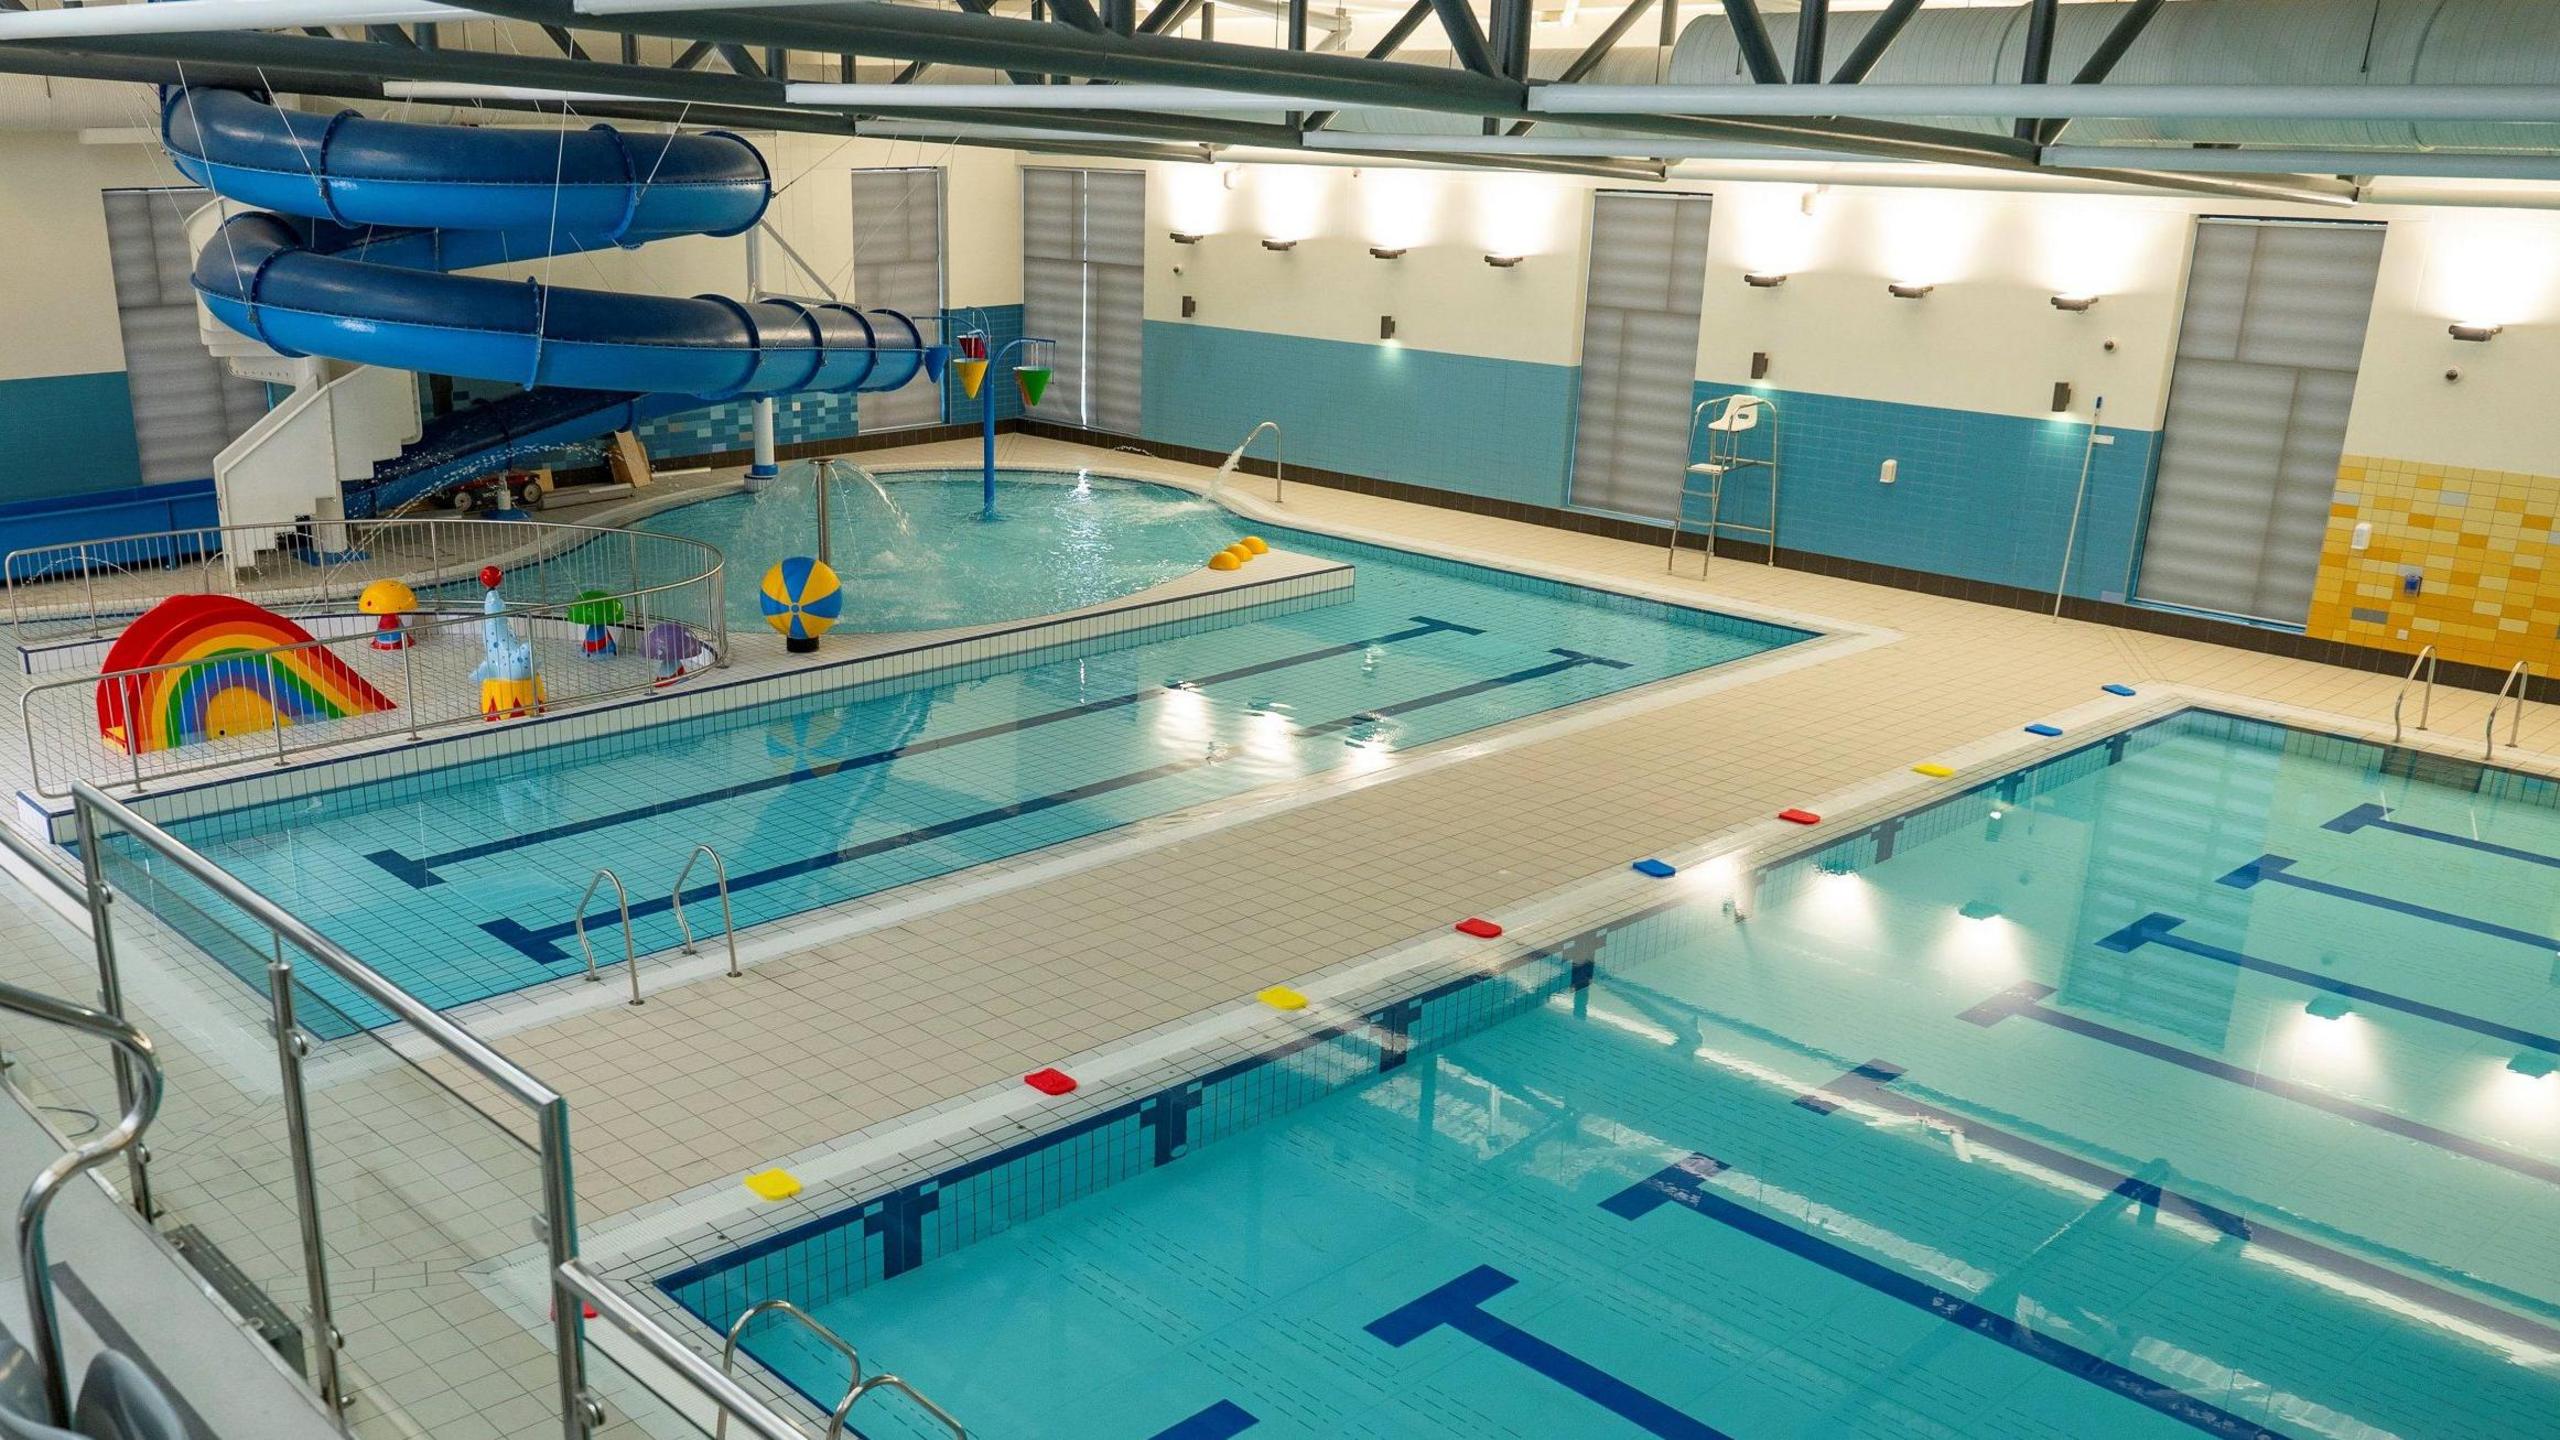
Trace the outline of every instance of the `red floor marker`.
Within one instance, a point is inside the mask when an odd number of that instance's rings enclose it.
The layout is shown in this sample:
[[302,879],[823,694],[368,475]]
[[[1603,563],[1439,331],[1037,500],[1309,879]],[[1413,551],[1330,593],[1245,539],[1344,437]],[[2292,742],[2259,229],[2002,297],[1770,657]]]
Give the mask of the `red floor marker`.
[[1066,1073],[1054,1067],[1048,1067],[1024,1075],[1024,1082],[1041,1093],[1054,1096],[1069,1093],[1077,1088],[1078,1082]]
[[1816,813],[1800,808],[1789,808],[1778,812],[1777,818],[1797,824],[1810,825],[1818,823],[1821,817]]
[[1457,923],[1454,928],[1459,932],[1475,937],[1488,939],[1500,936],[1503,932],[1502,927],[1497,923],[1477,917],[1471,917]]

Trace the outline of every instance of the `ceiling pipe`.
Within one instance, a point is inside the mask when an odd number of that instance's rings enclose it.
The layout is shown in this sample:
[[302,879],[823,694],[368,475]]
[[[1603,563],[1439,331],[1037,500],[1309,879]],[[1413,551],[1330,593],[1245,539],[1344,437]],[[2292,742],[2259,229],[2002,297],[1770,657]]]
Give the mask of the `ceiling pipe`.
[[0,41],[27,41],[70,38],[294,28],[307,25],[415,23],[481,19],[477,12],[426,0],[165,0],[161,3],[136,3],[39,10],[0,10]]
[[1884,163],[1854,152],[1728,141],[1663,139],[1658,137],[1461,135],[1320,132],[1306,136],[1306,148],[1338,152],[1364,146],[1418,154],[1514,155],[1555,157],[1756,160],[1789,162]]
[[2056,145],[2046,149],[2047,163],[2057,166],[2131,167],[2208,173],[2273,172],[2502,180],[2560,180],[2560,155],[2438,152],[2401,152],[2260,148],[2243,149]]
[[1867,118],[2006,117],[2196,119],[2560,122],[2560,88],[2535,85],[2394,85],[1878,84],[1873,82],[1814,91],[1753,85],[1546,85],[1531,91],[1529,109],[1549,115],[1648,112],[1678,115],[1772,117],[1819,115]]
[[1319,108],[1324,102],[1309,99],[1159,84],[1098,85],[1065,87],[1000,84],[868,84],[790,83],[784,91],[787,103],[861,110],[884,106],[908,110],[951,108],[1104,111],[1202,111],[1248,113]]

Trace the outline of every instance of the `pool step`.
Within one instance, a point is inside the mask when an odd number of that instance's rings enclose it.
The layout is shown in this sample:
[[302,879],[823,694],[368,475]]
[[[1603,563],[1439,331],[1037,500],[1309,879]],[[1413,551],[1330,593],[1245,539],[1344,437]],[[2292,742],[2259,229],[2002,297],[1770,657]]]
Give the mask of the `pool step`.
[[2477,762],[2399,747],[2386,748],[2381,767],[2382,773],[2458,790],[2477,792],[2484,782],[2487,767]]

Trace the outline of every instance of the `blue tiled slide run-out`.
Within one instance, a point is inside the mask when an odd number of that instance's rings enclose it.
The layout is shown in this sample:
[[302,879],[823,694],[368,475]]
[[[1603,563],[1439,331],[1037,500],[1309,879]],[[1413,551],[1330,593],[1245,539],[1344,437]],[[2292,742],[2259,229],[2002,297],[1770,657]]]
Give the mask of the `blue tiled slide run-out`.
[[735,236],[759,223],[771,198],[770,174],[755,147],[731,133],[626,135],[608,126],[541,132],[430,126],[285,111],[241,91],[198,86],[167,89],[161,125],[168,152],[181,173],[223,196],[263,208],[229,218],[197,258],[194,288],[218,319],[281,352],[524,385],[530,391],[497,416],[451,426],[427,464],[364,494],[367,504],[384,509],[464,472],[474,442],[501,447],[566,443],[710,401],[807,391],[880,391],[940,372],[940,356],[914,320],[898,312],[829,304],[633,295],[459,275],[453,271],[691,235]]

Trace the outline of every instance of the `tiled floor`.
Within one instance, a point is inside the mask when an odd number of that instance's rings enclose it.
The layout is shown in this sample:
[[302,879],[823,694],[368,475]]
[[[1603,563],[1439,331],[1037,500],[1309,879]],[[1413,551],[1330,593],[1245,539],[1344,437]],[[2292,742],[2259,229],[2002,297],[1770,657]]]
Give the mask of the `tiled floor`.
[[[1723,561],[1698,599],[1865,627],[1858,640],[1799,647],[1578,712],[1536,717],[1410,755],[1370,774],[1309,781],[1277,803],[1250,796],[752,934],[743,978],[721,978],[716,961],[647,960],[649,1004],[631,1009],[595,987],[567,986],[527,1007],[468,1016],[502,1050],[570,1098],[582,1219],[588,1227],[1042,1065],[1484,913],[1496,913],[1637,855],[1670,850],[2093,700],[2100,684],[2170,681],[2378,721],[2389,715],[2394,679]],[[534,1433],[549,1361],[468,1273],[527,1244],[534,1197],[507,1155],[475,1153],[468,1138],[484,1123],[378,1055],[327,1079],[322,1115],[338,1117],[337,1181],[367,1207],[336,1242],[349,1302],[341,1316],[376,1394],[439,1417],[438,1436]],[[228,1019],[189,1000],[189,961],[164,955],[145,984],[165,1016],[185,1015],[186,1117],[169,1135],[170,1170],[195,1169],[202,1207],[272,1289],[291,1281],[289,1198],[276,1190],[273,1156],[225,1143],[265,1124],[272,1107],[272,1051],[232,985]],[[1663,584],[1660,550],[1301,485],[1272,516],[1606,581]],[[48,956],[45,978],[77,989],[87,948],[64,919],[0,884],[17,909],[10,948]],[[1004,463],[1095,466],[1202,486],[1200,469],[1009,436]],[[2487,697],[2449,691],[2436,697],[2438,734],[2477,737]],[[2526,717],[2525,749],[2560,749],[2560,714],[2541,708]],[[966,444],[865,456],[880,467],[965,459]],[[404,1336],[431,1367],[392,1363]],[[90,1072],[74,1088],[94,1101],[101,1075]]]

